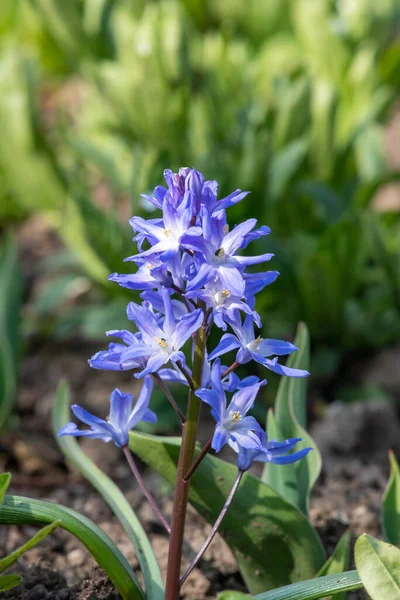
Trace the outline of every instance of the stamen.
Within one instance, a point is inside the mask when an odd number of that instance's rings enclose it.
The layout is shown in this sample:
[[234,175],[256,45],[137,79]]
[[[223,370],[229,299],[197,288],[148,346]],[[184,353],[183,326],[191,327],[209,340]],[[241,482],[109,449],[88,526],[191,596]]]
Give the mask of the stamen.
[[223,248],[219,248],[219,249],[215,251],[215,256],[219,258],[223,258],[225,255],[225,250]]
[[229,232],[229,226],[227,223],[225,226],[224,224],[223,231],[224,235],[227,235]]
[[234,411],[231,416],[232,421],[235,423],[241,420],[242,416],[240,412],[238,411]]
[[171,229],[164,229],[163,231],[164,235],[168,237],[169,235],[172,231]]
[[231,294],[229,290],[225,289],[221,291],[221,296],[224,298],[229,298]]
[[146,266],[146,267],[148,270],[152,269],[153,265],[150,263],[149,262]]
[[167,343],[166,339],[162,338],[155,338],[159,346],[163,348],[167,348],[168,347],[168,343]]

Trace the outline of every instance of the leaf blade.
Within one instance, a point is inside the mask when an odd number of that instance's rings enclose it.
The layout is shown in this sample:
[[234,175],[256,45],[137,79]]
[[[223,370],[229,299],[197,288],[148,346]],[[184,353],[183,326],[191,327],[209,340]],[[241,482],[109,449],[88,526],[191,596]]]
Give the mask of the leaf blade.
[[382,507],[382,523],[385,540],[397,546],[400,546],[400,469],[394,453],[390,450],[389,457],[391,470],[389,480],[383,496]]
[[358,539],[355,546],[355,559],[357,570],[360,576],[361,580],[372,600],[381,600],[383,597],[386,600],[397,600],[400,596],[400,550],[394,546],[378,540],[366,534],[362,534]]
[[27,542],[10,554],[4,558],[0,560],[0,573],[2,573],[6,570],[23,554],[38,544],[49,535],[54,531],[54,529],[60,525],[60,521],[56,521],[51,523],[43,528],[38,532]]
[[[267,430],[268,436],[273,439],[277,433],[282,438],[301,437],[304,445],[312,447],[312,451],[299,462],[287,465],[282,469],[282,465],[265,464],[261,479],[306,514],[308,514],[311,491],[320,474],[322,463],[319,451],[315,443],[306,430],[306,402],[307,382],[305,378],[282,377],[279,386],[275,402],[275,414],[271,424],[268,419]],[[310,343],[308,330],[305,324],[300,322],[294,344],[300,349],[291,355],[287,363],[289,367],[308,370],[310,359]]]

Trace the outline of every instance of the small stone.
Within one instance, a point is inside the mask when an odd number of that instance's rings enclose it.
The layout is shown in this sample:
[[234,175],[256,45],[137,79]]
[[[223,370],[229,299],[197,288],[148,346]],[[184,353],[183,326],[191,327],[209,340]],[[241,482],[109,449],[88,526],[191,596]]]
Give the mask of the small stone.
[[79,549],[75,549],[68,553],[67,558],[68,562],[70,566],[75,567],[82,566],[85,560],[85,555],[83,551]]
[[48,592],[46,588],[41,584],[37,584],[30,590],[26,596],[26,600],[46,600],[48,597]]

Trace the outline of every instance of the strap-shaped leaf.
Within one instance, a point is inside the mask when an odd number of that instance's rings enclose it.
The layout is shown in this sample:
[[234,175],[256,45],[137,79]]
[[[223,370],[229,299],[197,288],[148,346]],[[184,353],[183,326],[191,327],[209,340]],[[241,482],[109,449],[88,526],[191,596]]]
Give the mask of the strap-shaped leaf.
[[[275,412],[273,418],[269,412],[267,428],[269,439],[280,439],[295,437],[301,437],[303,447],[309,446],[313,448],[302,460],[285,466],[270,464],[266,464],[262,476],[262,481],[268,484],[276,491],[306,514],[308,513],[311,491],[321,471],[321,458],[315,443],[305,429],[306,423],[306,400],[307,378],[282,377],[279,386],[275,402]],[[287,365],[292,368],[309,369],[309,334],[305,324],[300,324],[296,336],[295,345],[300,349],[290,356]]]
[[6,557],[0,560],[0,573],[2,573],[8,569],[20,556],[34,547],[42,541],[49,535],[54,531],[54,529],[60,525],[60,521],[56,521],[46,526],[36,533],[30,540]]
[[365,588],[372,600],[398,600],[400,597],[400,550],[394,546],[381,541],[366,534],[364,534],[358,538],[355,547],[355,560],[358,573]]
[[17,367],[19,351],[19,327],[22,286],[18,260],[17,245],[9,237],[0,252],[0,337],[1,341],[0,350],[0,431],[6,424],[13,407],[16,389],[17,375]]
[[0,576],[0,592],[2,592],[13,588],[21,584],[22,583],[22,579],[19,575],[15,574],[9,574],[11,575],[6,575]]
[[398,463],[393,452],[389,452],[389,456],[391,469],[389,481],[383,496],[382,511],[382,521],[383,531],[386,541],[398,546],[400,545],[400,472]]
[[[348,529],[342,536],[336,546],[332,554],[318,573],[318,577],[329,575],[342,573],[344,571],[349,568],[350,561],[351,533]],[[335,600],[345,600],[346,596],[346,592],[344,592],[336,595]],[[332,600],[330,595],[326,600]]]
[[11,479],[11,474],[9,473],[1,473],[0,476],[0,505],[2,504],[5,494],[9,486]]
[[[247,473],[243,478],[232,504],[219,530],[234,552],[241,572],[251,593],[256,593],[314,576],[324,561],[324,553],[318,535],[302,512],[282,498],[271,488],[252,475]],[[191,479],[189,499],[192,505],[211,523],[215,521],[233,484],[237,471],[234,465],[213,456],[207,455],[202,462]],[[130,449],[173,485],[176,474],[176,468],[179,452],[180,440],[136,433],[132,432],[130,436]]]
[[69,508],[49,502],[10,495],[6,495],[0,510],[0,524],[12,524],[21,525],[25,524],[42,525],[59,521],[59,526],[71,533],[83,543],[114,584],[124,600],[143,600],[143,594],[138,581],[133,571],[124,557],[109,537],[96,525],[90,520]]
[[[81,449],[75,438],[65,436],[57,438],[58,445],[65,456],[92,485],[102,496],[121,523],[134,547],[139,561],[145,582],[147,600],[164,600],[163,583],[159,566],[148,538],[140,522],[125,497],[115,483],[98,468],[95,464]],[[56,400],[53,413],[53,427],[55,434],[70,420],[69,407],[69,390],[66,382],[62,382],[57,391]]]
[[329,575],[283,587],[282,588],[267,592],[255,596],[255,600],[317,600],[328,595],[335,595],[355,590],[363,586],[357,571],[354,570],[338,574]]

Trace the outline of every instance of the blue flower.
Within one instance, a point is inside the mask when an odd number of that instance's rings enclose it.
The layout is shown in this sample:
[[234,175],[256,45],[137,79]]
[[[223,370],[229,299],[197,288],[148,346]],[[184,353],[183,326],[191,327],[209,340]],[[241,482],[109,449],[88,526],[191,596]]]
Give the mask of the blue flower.
[[244,388],[235,393],[229,405],[227,405],[226,395],[221,382],[221,372],[220,361],[216,360],[212,366],[211,375],[211,389],[201,388],[195,392],[200,399],[210,405],[212,409],[212,414],[217,423],[212,442],[212,448],[218,452],[230,440],[235,441],[239,446],[244,448],[262,451],[260,439],[255,432],[262,432],[261,427],[254,418],[250,416],[246,416],[248,411],[252,408],[257,394],[261,386],[266,384],[265,380]]
[[[224,334],[221,339],[218,345],[210,355],[210,361],[232,350],[239,349],[236,356],[236,361],[241,364],[254,360],[272,371],[281,375],[285,375],[295,377],[305,377],[309,375],[308,371],[286,367],[278,363],[278,356],[283,355],[287,355],[299,349],[295,345],[280,340],[255,338],[253,318],[247,314],[245,318],[243,324],[239,312],[236,311],[233,319],[228,319],[230,324],[236,335],[230,334]],[[266,358],[275,355],[274,359]]]
[[204,285],[204,289],[201,289],[186,293],[186,297],[191,298],[195,298],[203,300],[206,304],[207,308],[211,308],[215,325],[226,332],[227,326],[225,319],[227,315],[233,316],[233,309],[241,310],[247,314],[253,315],[259,322],[259,316],[246,303],[242,301],[240,296],[234,296],[229,289],[224,289],[219,281],[212,281]]
[[126,349],[120,356],[120,369],[125,369],[132,359],[146,359],[146,367],[135,377],[142,377],[147,374],[156,372],[162,366],[170,361],[175,362],[181,361],[185,365],[185,356],[180,350],[193,333],[197,331],[202,324],[204,319],[203,310],[197,309],[186,314],[179,319],[175,318],[173,307],[168,289],[162,288],[161,293],[164,305],[165,317],[162,324],[156,317],[153,311],[146,305],[141,306],[132,302],[127,306],[128,318],[134,321],[141,335],[138,342]]
[[154,423],[158,420],[156,416],[148,407],[153,387],[152,378],[146,376],[143,386],[136,403],[132,409],[133,395],[123,393],[116,389],[112,392],[110,399],[110,411],[109,418],[105,420],[98,418],[77,405],[71,407],[74,414],[81,422],[89,426],[91,429],[80,430],[75,423],[71,422],[66,425],[59,431],[58,436],[63,436],[70,435],[76,437],[86,437],[96,439],[101,439],[106,442],[113,441],[116,446],[121,447],[127,446],[129,441],[129,431],[135,427],[140,421]]
[[282,442],[275,440],[268,441],[268,435],[263,431],[257,431],[256,434],[259,438],[262,449],[256,448],[247,448],[233,440],[229,440],[229,445],[234,451],[238,453],[238,466],[239,470],[244,471],[248,470],[251,466],[253,462],[267,462],[275,464],[283,465],[295,462],[307,455],[312,448],[307,447],[290,454],[289,453],[303,438],[290,438]]
[[[235,296],[242,297],[245,290],[245,284],[243,274],[245,267],[270,260],[273,254],[266,254],[249,257],[236,255],[237,250],[241,248],[246,242],[246,238],[257,223],[256,219],[250,219],[236,226],[230,233],[226,224],[225,214],[219,214],[213,218],[203,206],[202,215],[202,236],[194,235],[189,231],[182,236],[182,244],[186,248],[196,252],[195,258],[196,274],[188,283],[187,288],[188,292],[202,288],[207,283],[218,278],[223,289],[227,289]],[[268,227],[259,231],[254,239],[269,232]]]

